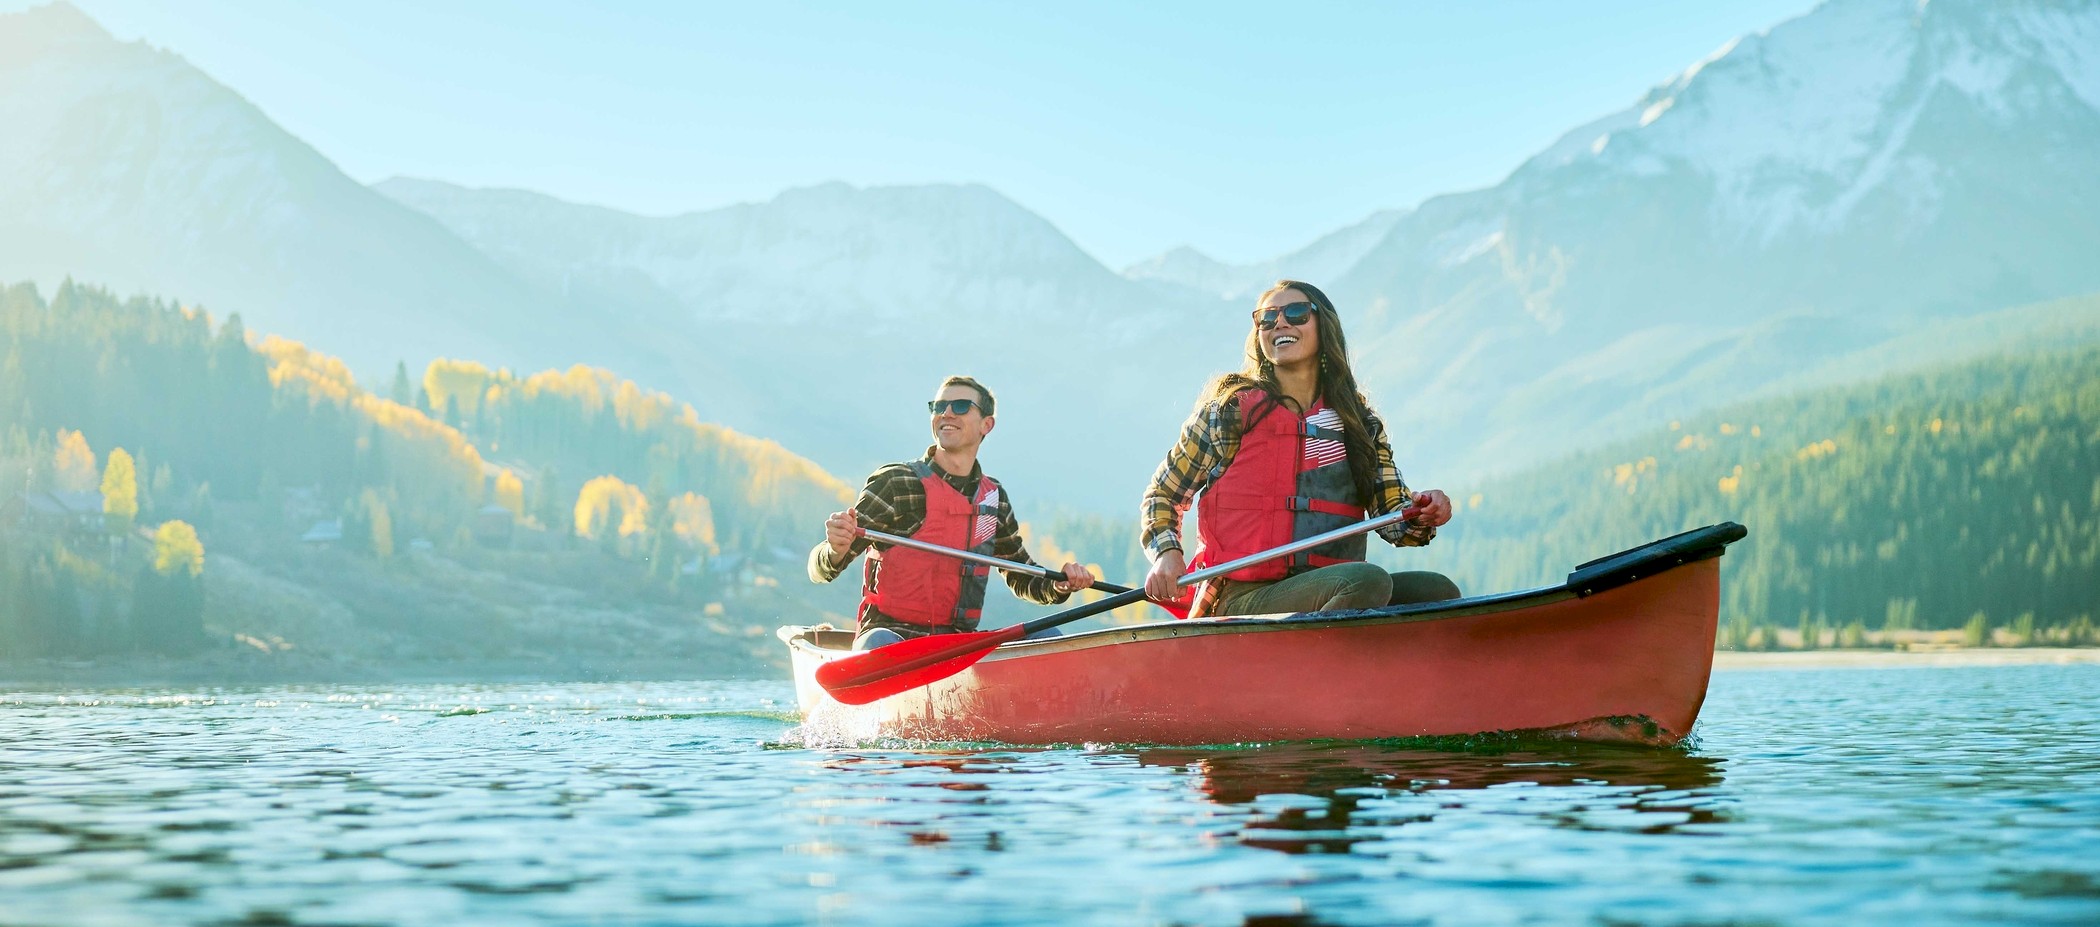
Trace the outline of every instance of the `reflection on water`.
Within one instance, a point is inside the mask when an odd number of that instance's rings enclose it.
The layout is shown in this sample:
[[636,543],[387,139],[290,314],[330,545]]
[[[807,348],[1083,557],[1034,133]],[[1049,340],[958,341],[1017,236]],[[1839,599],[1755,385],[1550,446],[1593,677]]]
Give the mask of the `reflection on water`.
[[[1220,805],[1248,807],[1252,813],[1238,835],[1244,845],[1293,853],[1347,852],[1357,843],[1390,838],[1393,828],[1432,821],[1443,810],[1539,799],[1524,789],[1559,788],[1568,808],[1551,816],[1560,827],[1626,829],[1660,835],[1684,824],[1710,824],[1720,820],[1720,796],[1708,790],[1721,782],[1722,759],[1677,751],[1554,744],[1514,750],[1499,746],[1463,752],[1360,743],[1356,744],[1291,744],[1232,750],[1148,749],[1135,753],[1140,764],[1184,769],[1198,776],[1198,791]],[[1398,792],[1425,799],[1411,802],[1387,801]]]
[[0,924],[63,924],[927,924],[1357,925],[1407,923],[2100,923],[2100,667],[1945,670],[1735,673],[1718,675],[1694,746],[1669,751],[1497,740],[1265,745],[1196,749],[865,744],[843,749],[799,746],[785,683],[287,689],[196,693],[0,693]]

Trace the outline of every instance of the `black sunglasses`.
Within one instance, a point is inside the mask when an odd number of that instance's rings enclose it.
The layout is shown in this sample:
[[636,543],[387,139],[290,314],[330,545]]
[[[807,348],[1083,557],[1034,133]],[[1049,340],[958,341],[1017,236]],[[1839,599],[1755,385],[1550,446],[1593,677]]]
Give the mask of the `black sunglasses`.
[[952,413],[959,416],[967,414],[974,409],[982,408],[976,401],[968,399],[954,399],[950,400],[937,400],[929,401],[927,405],[930,413],[936,415],[942,414],[944,410],[952,410]]
[[1279,317],[1293,326],[1303,326],[1315,314],[1317,306],[1310,302],[1296,302],[1284,306],[1260,309],[1253,314],[1259,328],[1264,331],[1273,329],[1276,325]]

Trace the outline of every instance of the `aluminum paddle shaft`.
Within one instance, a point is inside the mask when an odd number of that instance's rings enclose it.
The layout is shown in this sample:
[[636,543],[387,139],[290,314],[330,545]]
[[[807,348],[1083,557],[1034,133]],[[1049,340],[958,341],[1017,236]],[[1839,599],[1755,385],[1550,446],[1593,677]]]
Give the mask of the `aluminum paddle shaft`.
[[[1021,624],[992,631],[925,636],[831,660],[815,670],[815,679],[832,697],[845,704],[864,704],[951,676],[971,666],[1000,645],[1042,630],[1147,599],[1143,589],[1125,589],[1101,600]],[[1420,513],[1411,507],[1182,576],[1178,584],[1188,586],[1225,573],[1401,521]],[[866,530],[867,537],[955,556],[1001,568],[1038,572],[1037,568]]]
[[[1011,561],[991,556],[930,543],[871,529],[861,529],[860,533],[865,537],[888,544],[956,558],[1011,572],[1033,575],[1056,581],[1062,581],[1066,578],[1062,571],[1048,567]],[[1129,588],[1096,580],[1092,587],[1111,593],[1127,592]]]
[[[1185,574],[1177,581],[1179,586],[1186,587],[1254,565],[1401,522],[1420,514],[1421,509],[1410,507],[1289,543],[1222,564]],[[1112,595],[1101,600],[1027,622],[1022,626],[1028,634],[1148,599],[1141,588]]]
[[1184,575],[1177,583],[1182,586],[1189,586],[1251,566],[1281,557],[1318,547],[1339,540],[1378,529],[1410,518],[1420,513],[1420,509],[1410,507],[1316,535],[1293,541],[1284,545]]

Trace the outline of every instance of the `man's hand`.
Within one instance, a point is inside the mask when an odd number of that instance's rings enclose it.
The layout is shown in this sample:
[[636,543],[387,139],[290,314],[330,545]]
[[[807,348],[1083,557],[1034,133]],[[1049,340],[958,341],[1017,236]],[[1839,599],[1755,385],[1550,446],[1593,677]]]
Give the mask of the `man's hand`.
[[1415,492],[1412,507],[1420,509],[1420,513],[1409,519],[1410,523],[1431,528],[1440,527],[1449,522],[1452,516],[1452,502],[1443,491],[1430,489]]
[[1083,565],[1076,562],[1068,562],[1062,568],[1064,578],[1058,584],[1059,591],[1068,593],[1091,587],[1095,581],[1094,577]]
[[1182,551],[1177,548],[1164,551],[1157,556],[1146,578],[1144,587],[1148,598],[1157,601],[1169,602],[1183,600],[1188,592],[1178,585],[1178,581],[1187,570]]
[[849,509],[845,511],[832,513],[825,522],[826,539],[831,549],[834,563],[843,563],[848,557],[852,544],[859,535],[856,511]]

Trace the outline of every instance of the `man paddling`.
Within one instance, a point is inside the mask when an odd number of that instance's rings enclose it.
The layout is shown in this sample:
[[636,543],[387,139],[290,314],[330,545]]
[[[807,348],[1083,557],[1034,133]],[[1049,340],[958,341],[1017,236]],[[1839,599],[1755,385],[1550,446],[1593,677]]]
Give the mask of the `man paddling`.
[[[853,508],[827,517],[824,540],[811,550],[808,571],[813,582],[832,582],[861,552],[868,551],[857,618],[856,649],[871,649],[911,637],[973,631],[977,627],[991,568],[952,557],[872,542],[859,533],[864,528],[1034,565],[1021,539],[1018,524],[1003,486],[983,473],[976,458],[983,439],[993,430],[995,400],[990,391],[972,377],[952,376],[943,381],[935,399],[928,404],[935,443],[920,460],[885,465],[869,477]],[[1062,581],[1013,571],[1003,574],[1014,595],[1039,604],[1062,604],[1072,592],[1093,585],[1093,577],[1079,563],[1065,563]]]

